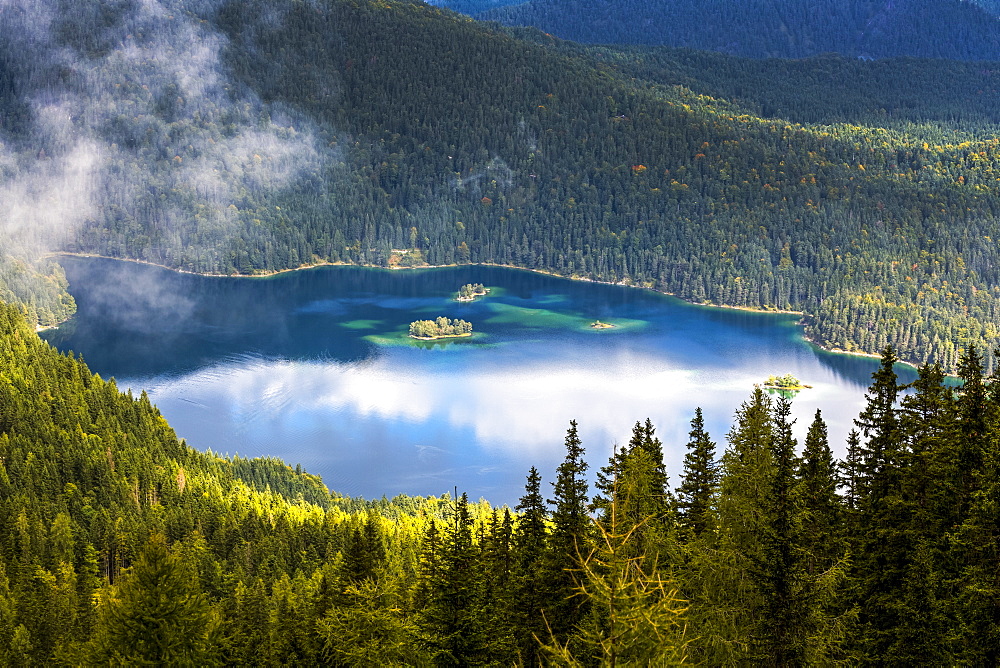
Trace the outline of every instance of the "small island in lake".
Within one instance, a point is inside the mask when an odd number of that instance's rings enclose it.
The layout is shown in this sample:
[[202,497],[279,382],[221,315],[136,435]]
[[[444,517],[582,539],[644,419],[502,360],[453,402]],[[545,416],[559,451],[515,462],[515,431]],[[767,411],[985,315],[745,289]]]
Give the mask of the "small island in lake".
[[785,391],[796,391],[804,389],[811,389],[810,385],[803,384],[801,381],[790,374],[786,374],[783,376],[777,377],[772,375],[768,377],[767,381],[762,385],[766,389],[773,389]]
[[431,340],[445,338],[466,337],[472,335],[472,323],[460,319],[452,320],[448,318],[439,316],[434,320],[420,320],[409,323],[409,337],[421,340]]
[[599,320],[595,320],[590,326],[591,328],[596,329],[607,329],[616,327],[616,325],[610,323],[602,322]]
[[459,290],[456,301],[472,301],[479,297],[484,296],[489,292],[489,289],[485,288],[483,284],[477,284],[464,284]]

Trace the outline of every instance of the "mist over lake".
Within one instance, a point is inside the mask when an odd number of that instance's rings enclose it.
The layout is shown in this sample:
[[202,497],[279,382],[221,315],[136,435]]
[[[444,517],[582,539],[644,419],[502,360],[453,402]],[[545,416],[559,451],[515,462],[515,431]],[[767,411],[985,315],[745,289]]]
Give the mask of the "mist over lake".
[[[699,405],[721,453],[733,413],[769,375],[791,373],[813,387],[798,394],[793,403],[796,435],[801,439],[817,408],[822,409],[836,455],[861,406],[877,360],[823,352],[802,340],[796,316],[696,306],[646,290],[562,279],[520,270],[478,266],[398,271],[353,267],[322,267],[265,278],[221,278],[182,274],[147,265],[94,258],[62,258],[79,310],[75,319],[43,336],[60,349],[81,353],[92,370],[137,393],[145,390],[180,436],[199,449],[245,456],[274,455],[322,476],[331,490],[354,496],[433,495],[454,489],[499,503],[516,504],[529,466],[536,465],[547,482],[564,454],[563,438],[570,419],[576,419],[592,472],[607,462],[615,443],[627,443],[634,422],[651,418],[661,439],[672,484],[678,483],[691,416]],[[441,316],[466,319],[475,326],[472,338],[421,342],[406,337],[409,322]],[[469,304],[454,301],[455,293],[464,283],[483,283],[491,293]],[[596,330],[589,325],[599,319],[616,327]],[[915,375],[903,366],[897,370],[906,381]]]

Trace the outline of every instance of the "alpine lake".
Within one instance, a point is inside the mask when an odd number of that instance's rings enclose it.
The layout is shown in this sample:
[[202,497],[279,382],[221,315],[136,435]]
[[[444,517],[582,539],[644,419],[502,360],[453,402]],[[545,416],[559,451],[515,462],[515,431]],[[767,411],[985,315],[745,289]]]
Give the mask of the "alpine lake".
[[[840,456],[879,361],[872,358],[825,352],[803,340],[797,316],[693,305],[649,290],[563,279],[522,270],[485,266],[400,270],[331,266],[289,272],[266,278],[221,278],[179,273],[149,265],[96,258],[62,257],[79,313],[70,321],[41,335],[60,350],[81,353],[92,370],[137,394],[144,390],[181,437],[198,449],[244,456],[275,456],[321,476],[332,491],[351,496],[437,495],[456,490],[500,504],[516,505],[531,465],[549,482],[564,454],[564,438],[570,420],[576,420],[592,473],[607,462],[615,445],[628,443],[634,423],[650,418],[662,443],[672,485],[678,482],[694,409],[700,406],[720,456],[735,411],[768,376],[790,373],[812,387],[793,396],[794,432],[801,442],[817,408],[822,410],[835,454]],[[409,322],[441,316],[471,321],[473,336],[422,342],[408,337]],[[454,300],[460,285],[482,282],[489,294],[468,303]],[[903,383],[916,377],[911,367],[896,368]],[[593,328],[597,319],[614,327]]]

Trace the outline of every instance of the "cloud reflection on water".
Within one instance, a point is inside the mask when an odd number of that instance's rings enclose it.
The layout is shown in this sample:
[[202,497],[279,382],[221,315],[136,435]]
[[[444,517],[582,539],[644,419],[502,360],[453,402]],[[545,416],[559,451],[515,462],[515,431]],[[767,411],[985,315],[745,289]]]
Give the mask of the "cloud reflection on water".
[[[196,447],[246,455],[276,455],[320,474],[334,490],[358,494],[439,493],[464,482],[474,494],[492,494],[494,499],[514,504],[525,472],[534,464],[548,477],[563,454],[563,437],[570,418],[578,421],[592,471],[605,463],[614,443],[627,443],[633,422],[650,417],[664,442],[666,463],[674,483],[679,478],[690,419],[696,406],[702,406],[713,438],[722,446],[734,409],[747,398],[761,375],[747,369],[701,371],[676,368],[667,358],[624,350],[597,362],[567,351],[553,359],[503,365],[475,355],[459,374],[451,367],[426,364],[426,356],[391,351],[359,363],[249,359],[218,365],[152,385],[149,394],[182,436]],[[836,386],[821,383],[795,400],[796,429],[801,439],[817,405],[846,400]],[[832,434],[847,433],[851,417],[827,414]]]

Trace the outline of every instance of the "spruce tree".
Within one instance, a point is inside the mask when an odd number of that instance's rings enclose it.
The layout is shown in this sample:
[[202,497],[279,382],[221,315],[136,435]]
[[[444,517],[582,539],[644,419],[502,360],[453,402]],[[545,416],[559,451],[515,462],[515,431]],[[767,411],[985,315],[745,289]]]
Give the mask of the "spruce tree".
[[851,552],[857,555],[854,575],[858,584],[860,633],[858,639],[863,660],[876,660],[894,656],[894,649],[899,650],[899,634],[908,621],[900,604],[907,577],[908,562],[912,546],[906,529],[908,522],[907,509],[902,497],[902,480],[905,461],[903,435],[896,403],[901,388],[893,367],[897,359],[893,348],[887,347],[882,354],[880,368],[872,375],[873,381],[866,395],[866,406],[855,422],[866,440],[861,447],[857,524],[851,532]]
[[934,664],[951,664],[949,642],[948,581],[954,578],[947,535],[956,515],[960,491],[954,464],[959,447],[953,391],[944,385],[944,375],[940,367],[935,364],[921,367],[916,380],[908,386],[911,392],[901,398],[898,412],[903,444],[896,464],[899,487],[898,495],[871,509],[876,515],[891,519],[892,529],[885,528],[890,522],[883,521],[878,531],[887,542],[890,568],[882,568],[883,574],[898,573],[891,581],[899,587],[887,596],[877,591],[874,601],[888,612],[882,616],[893,622],[880,629],[881,645],[874,650],[878,655],[899,663],[928,662]]
[[838,489],[843,489],[842,494],[846,511],[845,525],[848,529],[852,526],[858,505],[858,499],[861,488],[862,464],[862,450],[860,433],[856,429],[852,429],[847,435],[845,459],[837,463],[837,483]]
[[801,537],[801,497],[795,474],[798,463],[795,453],[796,441],[792,436],[791,403],[787,398],[781,397],[774,408],[774,427],[770,446],[773,460],[773,471],[769,481],[764,523],[762,560],[755,575],[760,584],[765,603],[764,611],[767,622],[760,625],[761,655],[769,666],[794,666],[803,664],[806,645],[804,621],[806,617],[806,605],[802,593],[804,582],[800,547]]
[[713,505],[719,482],[719,468],[715,458],[715,444],[705,429],[702,409],[698,407],[692,420],[684,463],[683,479],[677,493],[680,520],[684,528],[691,536],[696,538],[711,530],[714,525]]
[[892,347],[887,347],[882,351],[880,368],[872,374],[873,382],[865,396],[867,401],[866,406],[855,422],[867,440],[862,451],[860,496],[869,508],[898,491],[898,475],[899,459],[903,442],[896,405],[901,387],[898,383],[894,367],[898,359]]
[[757,387],[749,400],[737,408],[734,424],[727,436],[728,445],[722,459],[722,470],[718,498],[718,527],[713,546],[703,550],[704,541],[696,541],[688,550],[683,593],[691,602],[689,617],[698,634],[691,647],[694,660],[709,665],[732,665],[764,661],[759,642],[769,621],[765,615],[767,601],[761,584],[764,574],[762,567],[766,559],[764,534],[770,530],[769,500],[775,465],[772,444],[774,433],[771,398]]
[[957,580],[955,638],[956,653],[955,662],[963,665],[990,666],[1000,665],[1000,580],[1000,483],[1000,381],[994,378],[988,392],[989,412],[981,467],[975,472],[974,489],[968,514],[960,528],[951,536],[955,546],[954,559],[960,569]]
[[486,641],[483,625],[486,619],[478,594],[482,589],[479,579],[481,575],[477,551],[473,542],[473,523],[469,509],[467,495],[463,494],[452,502],[450,514],[433,568],[426,571],[428,585],[421,620],[435,665],[465,665],[482,663],[486,655]]
[[151,537],[120,583],[102,597],[99,604],[97,625],[91,642],[90,661],[101,664],[214,665],[222,663],[222,642],[218,615],[204,596],[195,589],[175,556],[169,552],[164,536]]
[[976,488],[977,472],[981,470],[984,462],[984,448],[987,442],[988,426],[995,418],[994,412],[998,409],[988,400],[989,389],[984,376],[983,359],[975,346],[970,346],[966,353],[960,357],[957,370],[958,375],[962,382],[957,399],[958,424],[960,437],[956,455],[956,480],[959,496],[956,506],[959,522],[964,521],[974,492]]
[[547,594],[549,584],[541,567],[546,562],[548,533],[546,526],[547,512],[540,489],[542,479],[536,468],[531,466],[525,487],[525,492],[516,508],[519,514],[514,533],[515,603],[515,628],[516,642],[519,654],[526,663],[533,665],[538,663],[539,649],[539,640],[548,637],[543,609],[549,598]]
[[570,422],[565,439],[566,456],[557,469],[556,478],[553,483],[554,497],[547,502],[554,507],[551,518],[552,528],[549,537],[544,571],[549,584],[548,589],[549,600],[545,608],[547,621],[556,640],[564,643],[574,628],[586,613],[586,603],[577,596],[577,581],[576,574],[581,559],[590,552],[590,519],[587,513],[588,485],[586,478],[587,463],[583,459],[584,449],[578,436],[576,420]]
[[515,612],[517,607],[513,536],[513,519],[509,510],[506,506],[501,514],[496,508],[491,511],[489,523],[482,525],[482,538],[479,542],[479,555],[477,567],[480,571],[477,598],[485,616],[482,622],[485,628],[484,636],[485,643],[483,660],[487,663],[500,663],[516,653],[517,622]]
[[843,554],[843,530],[841,524],[841,503],[836,491],[836,470],[828,440],[827,427],[818,408],[806,436],[798,477],[801,482],[801,491],[804,517],[802,540],[802,548],[806,560],[805,569],[808,575],[814,576],[832,566]]

